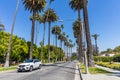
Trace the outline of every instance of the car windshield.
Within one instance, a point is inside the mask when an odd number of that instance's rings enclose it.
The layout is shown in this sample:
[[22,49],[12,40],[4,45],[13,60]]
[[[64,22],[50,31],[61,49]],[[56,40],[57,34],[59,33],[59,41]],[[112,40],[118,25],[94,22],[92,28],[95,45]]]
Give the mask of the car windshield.
[[34,61],[33,60],[25,60],[25,63],[29,63]]

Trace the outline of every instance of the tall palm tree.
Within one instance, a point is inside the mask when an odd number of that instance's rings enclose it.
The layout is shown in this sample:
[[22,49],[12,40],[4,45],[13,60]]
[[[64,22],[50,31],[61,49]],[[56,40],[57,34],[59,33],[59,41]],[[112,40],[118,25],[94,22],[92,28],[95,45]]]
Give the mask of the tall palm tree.
[[32,59],[33,46],[34,38],[34,31],[35,21],[34,17],[35,19],[35,14],[39,12],[43,11],[44,8],[46,4],[46,0],[23,0],[23,3],[25,7],[25,9],[30,11],[31,14],[32,12],[33,19],[31,20],[32,22],[31,35],[31,40],[30,53],[30,59]]
[[48,62],[50,62],[50,31],[51,27],[50,29],[51,25],[51,22],[54,22],[58,20],[58,17],[53,9],[47,9],[49,10],[45,11],[45,14],[43,16],[48,23],[48,56],[49,54],[48,58]]
[[61,32],[58,36],[58,38],[60,41],[60,47],[62,50],[62,41],[64,41],[64,36]]
[[[79,30],[79,42],[78,40],[79,44],[79,51],[80,53],[78,54],[82,54],[82,26],[81,22],[80,11],[83,7],[82,0],[70,0],[70,3],[69,4],[71,8],[75,11],[78,11],[78,22],[80,23],[79,26],[80,27]],[[82,61],[81,60],[81,62],[82,62]]]
[[12,43],[12,39],[14,28],[15,23],[16,19],[16,16],[17,14],[20,1],[21,0],[18,0],[15,12],[13,21],[12,26],[10,37],[8,48],[7,54],[6,55],[6,59],[4,67],[9,67],[10,52]]
[[38,23],[41,24],[43,21],[42,17],[38,12],[36,15],[36,20],[35,18],[36,22],[36,33],[35,44],[37,44],[37,42],[39,31],[40,26],[39,27]]
[[97,56],[98,54],[98,48],[97,43],[97,39],[99,35],[97,34],[92,35],[93,39],[94,37],[95,43],[96,49],[95,47],[96,51],[95,49]]
[[42,38],[43,44],[44,47],[45,36],[46,26],[46,22],[45,17],[42,16],[42,22],[44,26],[43,35],[43,40]]
[[33,18],[36,22],[36,27],[35,25],[36,29],[36,31],[35,34],[36,32],[35,44],[37,43],[38,33],[39,35],[39,29],[38,22],[41,24],[43,22],[42,17],[38,12],[34,14],[36,15],[34,16],[30,16],[30,19],[32,22]]
[[85,28],[86,36],[87,46],[88,60],[88,66],[92,67],[93,65],[94,67],[94,61],[92,49],[92,46],[90,34],[89,23],[88,18],[87,5],[87,0],[82,0],[83,4],[83,10],[84,18]]
[[72,40],[70,38],[69,40],[70,46],[69,44],[70,51],[69,51],[71,56],[72,52]]
[[80,40],[79,36],[80,38],[79,34],[80,26],[79,28],[80,23],[79,20],[76,20],[73,24],[73,29],[74,33],[73,31],[74,35],[74,36],[77,40],[76,39],[78,46],[78,56],[80,57],[78,57],[81,63],[82,62],[83,64],[84,60],[83,52],[81,52],[80,43],[82,46],[82,42],[81,44],[82,40],[81,42]]
[[56,26],[52,27],[52,34],[55,34],[56,44],[56,48],[57,46],[57,37],[61,32],[61,30],[59,26],[55,25]]

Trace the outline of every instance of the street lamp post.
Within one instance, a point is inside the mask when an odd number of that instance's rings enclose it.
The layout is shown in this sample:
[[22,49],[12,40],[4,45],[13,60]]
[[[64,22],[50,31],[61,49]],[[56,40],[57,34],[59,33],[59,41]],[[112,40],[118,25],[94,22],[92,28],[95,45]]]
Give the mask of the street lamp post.
[[86,41],[85,34],[84,30],[85,32],[84,28],[84,24],[82,22],[82,37],[83,39],[82,50],[84,54],[84,58],[85,66],[85,71],[87,75],[89,73],[88,66],[87,56],[86,51],[86,46],[85,48],[86,44]]

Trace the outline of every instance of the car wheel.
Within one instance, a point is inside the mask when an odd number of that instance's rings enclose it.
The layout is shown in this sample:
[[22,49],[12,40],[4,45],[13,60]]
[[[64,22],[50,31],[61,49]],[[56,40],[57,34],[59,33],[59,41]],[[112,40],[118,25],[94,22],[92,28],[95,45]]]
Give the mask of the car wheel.
[[33,71],[33,67],[31,65],[30,68],[29,72],[30,70],[30,72]]
[[41,69],[41,65],[39,65],[38,69]]

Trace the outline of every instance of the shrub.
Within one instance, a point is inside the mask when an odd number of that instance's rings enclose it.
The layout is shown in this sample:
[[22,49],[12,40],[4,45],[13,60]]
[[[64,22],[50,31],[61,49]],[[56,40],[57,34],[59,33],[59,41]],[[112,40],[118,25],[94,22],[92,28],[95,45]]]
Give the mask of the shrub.
[[113,69],[120,70],[120,64],[118,63],[109,64],[111,63],[109,62],[97,62],[95,63],[101,66],[107,67]]
[[105,56],[95,56],[94,59],[97,63],[99,61],[100,63],[100,61],[104,62],[108,62],[113,61],[113,57]]
[[116,54],[113,58],[113,61],[116,62],[120,62],[120,54]]

